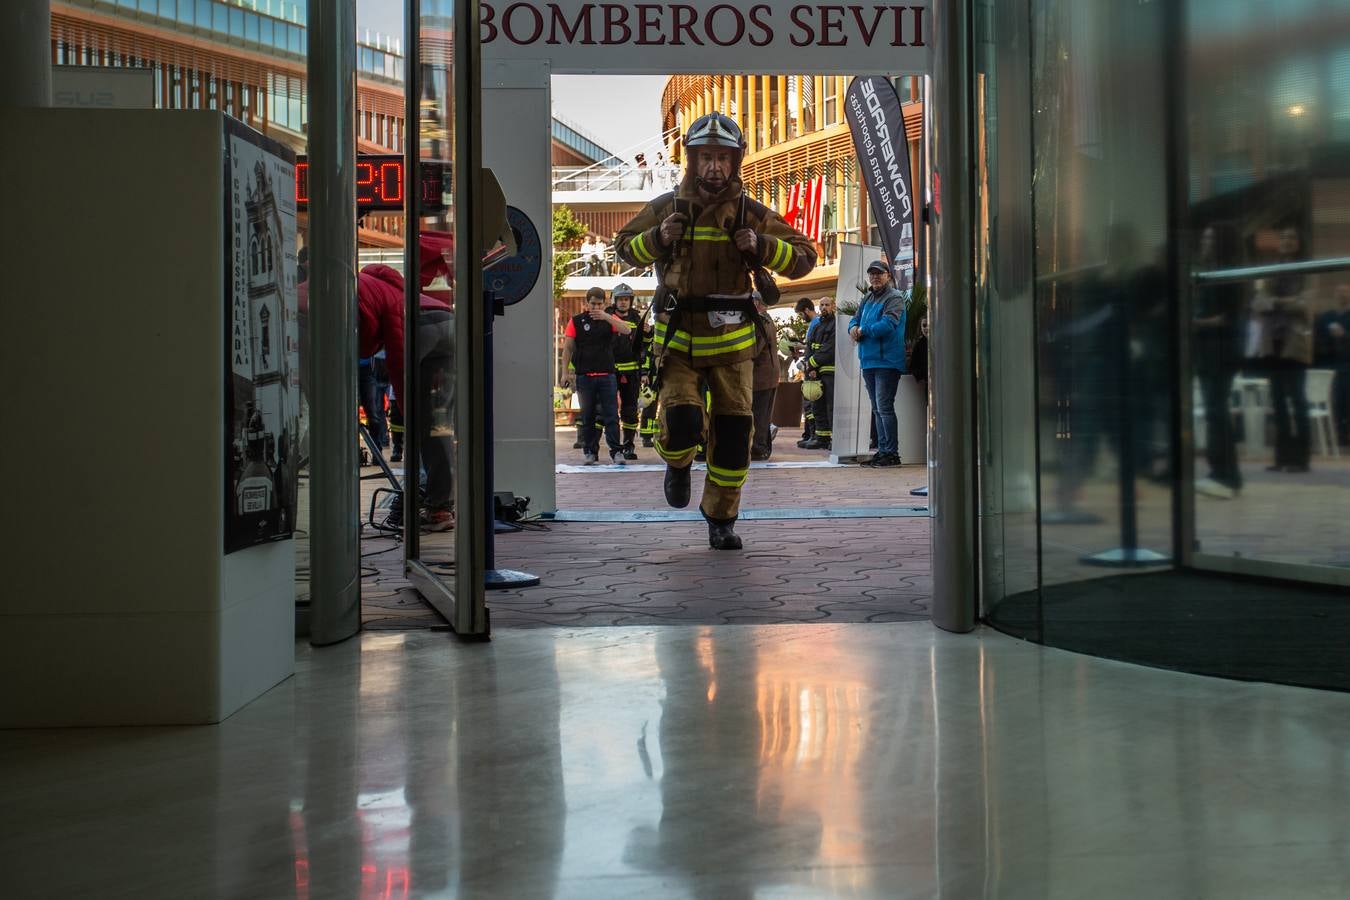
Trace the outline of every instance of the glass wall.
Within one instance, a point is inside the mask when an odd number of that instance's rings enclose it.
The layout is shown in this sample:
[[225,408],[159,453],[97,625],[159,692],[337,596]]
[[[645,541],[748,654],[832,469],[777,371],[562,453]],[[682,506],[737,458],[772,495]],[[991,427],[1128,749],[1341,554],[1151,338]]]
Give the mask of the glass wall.
[[1135,4],[1090,0],[977,0],[976,97],[977,200],[975,214],[983,604],[990,622],[1022,636],[1086,652],[1217,674],[1350,688],[1344,648],[1350,635],[1350,458],[1346,411],[1350,366],[1350,7],[1334,0],[1188,0]]
[[1261,3],[1256,0],[1190,0],[1187,4],[1187,195],[1190,290],[1189,333],[1195,454],[1195,548],[1197,565],[1259,574],[1273,573],[1343,584],[1350,567],[1350,480],[1340,447],[1347,442],[1347,401],[1350,397],[1350,116],[1350,11],[1344,3],[1312,2]]

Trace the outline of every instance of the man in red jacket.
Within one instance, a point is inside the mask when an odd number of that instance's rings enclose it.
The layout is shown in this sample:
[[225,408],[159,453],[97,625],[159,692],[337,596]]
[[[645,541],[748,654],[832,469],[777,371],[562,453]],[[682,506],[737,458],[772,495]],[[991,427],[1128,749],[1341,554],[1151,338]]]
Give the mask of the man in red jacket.
[[[423,528],[436,532],[452,528],[454,392],[453,367],[453,311],[450,303],[422,292],[413,341],[423,408],[417,435],[422,465],[426,468],[427,478],[422,516]],[[383,349],[396,401],[401,406],[406,389],[404,366],[405,343],[404,278],[396,269],[380,264],[371,264],[359,271],[357,284],[358,356],[369,357]],[[422,232],[420,241],[421,259],[420,285],[425,288],[440,274],[451,278],[453,245],[452,236],[438,232]],[[308,284],[299,285],[299,304],[302,314],[308,310]]]

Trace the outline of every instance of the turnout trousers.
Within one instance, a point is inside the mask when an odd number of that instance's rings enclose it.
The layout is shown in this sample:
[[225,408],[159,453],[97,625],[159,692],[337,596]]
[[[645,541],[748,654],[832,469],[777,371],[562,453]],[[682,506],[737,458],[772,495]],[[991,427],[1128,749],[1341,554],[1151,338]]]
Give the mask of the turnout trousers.
[[617,372],[620,423],[622,432],[622,446],[631,451],[640,427],[638,401],[638,396],[641,385],[641,373],[635,369]]
[[[705,368],[694,368],[683,354],[668,353],[661,359],[660,426],[654,448],[671,467],[684,468],[690,465],[699,446],[705,446],[708,467],[700,509],[706,518],[717,521],[731,520],[738,516],[741,490],[748,474],[753,426],[752,402],[753,360]],[[700,388],[700,381],[705,381],[712,397],[707,409]]]

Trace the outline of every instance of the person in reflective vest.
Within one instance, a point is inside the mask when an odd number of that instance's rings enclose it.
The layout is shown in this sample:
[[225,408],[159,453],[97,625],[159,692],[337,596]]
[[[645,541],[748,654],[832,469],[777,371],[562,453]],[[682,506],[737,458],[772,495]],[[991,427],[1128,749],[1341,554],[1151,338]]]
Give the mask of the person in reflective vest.
[[618,431],[618,388],[615,373],[614,347],[615,335],[628,335],[632,327],[627,322],[606,312],[604,290],[593,286],[586,294],[587,310],[571,318],[566,326],[563,359],[563,386],[568,387],[575,383],[581,406],[581,425],[584,441],[583,454],[586,465],[598,463],[599,441],[599,425],[605,436],[610,460],[617,465],[625,464]]
[[639,427],[638,395],[640,387],[640,367],[642,356],[642,315],[633,308],[633,289],[625,283],[619,283],[611,293],[612,304],[605,312],[628,323],[631,330],[626,334],[615,333],[613,347],[619,396],[620,422],[622,433],[622,449],[626,460],[636,460],[635,443]]
[[809,331],[806,361],[807,369],[806,378],[820,380],[822,391],[820,399],[813,402],[815,436],[802,445],[806,449],[830,449],[832,445],[832,415],[835,367],[836,311],[834,298],[826,296],[819,300],[818,314]]
[[[767,302],[776,298],[769,271],[786,278],[801,278],[813,269],[817,255],[811,241],[767,207],[746,196],[738,171],[746,147],[739,126],[725,114],[710,113],[694,121],[682,140],[688,166],[679,187],[652,200],[617,234],[617,252],[623,260],[636,267],[655,266],[658,284],[654,345],[661,423],[655,448],[667,464],[664,487],[667,503],[680,509],[690,501],[690,467],[700,444],[706,445],[707,473],[700,509],[709,526],[709,546],[721,550],[740,549],[743,541],[734,531],[742,488],[749,470],[752,429],[752,367],[760,332],[750,294],[757,283]],[[706,380],[711,392],[711,412],[706,414],[699,393],[699,380]]]

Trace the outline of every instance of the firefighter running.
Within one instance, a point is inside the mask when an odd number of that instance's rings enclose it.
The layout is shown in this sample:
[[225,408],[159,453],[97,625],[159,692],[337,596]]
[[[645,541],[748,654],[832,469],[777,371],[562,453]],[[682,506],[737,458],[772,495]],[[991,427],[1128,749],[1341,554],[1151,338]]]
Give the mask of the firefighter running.
[[[660,410],[656,450],[667,463],[664,488],[669,505],[682,509],[690,501],[690,466],[699,445],[705,445],[708,466],[700,510],[708,523],[710,547],[723,550],[740,549],[743,541],[734,533],[742,487],[748,474],[752,431],[752,371],[759,331],[752,301],[752,269],[765,268],[786,278],[801,278],[815,266],[815,252],[809,238],[787,225],[776,213],[744,194],[739,169],[745,146],[739,127],[727,116],[714,112],[696,120],[683,138],[688,168],[677,190],[652,200],[618,234],[616,252],[633,266],[656,266],[658,289],[653,302],[659,313],[653,341]],[[699,385],[704,380],[711,391],[711,406],[706,415]]]

